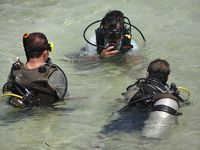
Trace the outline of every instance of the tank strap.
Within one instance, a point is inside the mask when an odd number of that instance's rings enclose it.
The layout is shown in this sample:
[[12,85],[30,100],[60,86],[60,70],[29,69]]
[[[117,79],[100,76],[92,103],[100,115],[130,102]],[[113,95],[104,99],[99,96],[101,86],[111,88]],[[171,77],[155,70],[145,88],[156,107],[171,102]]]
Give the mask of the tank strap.
[[174,109],[168,106],[164,105],[157,105],[153,107],[152,110],[153,111],[160,111],[167,112],[167,113],[177,116],[182,114],[178,112]]
[[176,97],[173,95],[169,93],[160,93],[162,94],[158,94],[153,97],[154,98],[154,102],[160,99],[165,98],[170,98],[174,100],[178,103],[178,101],[177,97]]
[[157,100],[164,98],[168,98],[172,99],[176,101],[179,107],[179,99],[175,96],[170,93],[160,93],[162,94],[158,94],[153,97],[154,104]]

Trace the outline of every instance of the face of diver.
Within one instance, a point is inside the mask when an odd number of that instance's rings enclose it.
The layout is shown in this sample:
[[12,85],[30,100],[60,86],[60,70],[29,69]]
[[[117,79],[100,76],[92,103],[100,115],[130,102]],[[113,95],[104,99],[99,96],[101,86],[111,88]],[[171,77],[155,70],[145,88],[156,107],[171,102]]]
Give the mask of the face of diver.
[[114,49],[119,49],[121,45],[121,41],[123,33],[123,31],[120,27],[119,24],[116,29],[106,29],[104,30],[105,40],[105,45],[110,46],[114,46]]
[[121,43],[122,35],[120,31],[118,31],[112,30],[114,31],[109,31],[109,32],[105,34],[105,45],[108,46],[114,46],[114,49],[119,49],[121,45]]

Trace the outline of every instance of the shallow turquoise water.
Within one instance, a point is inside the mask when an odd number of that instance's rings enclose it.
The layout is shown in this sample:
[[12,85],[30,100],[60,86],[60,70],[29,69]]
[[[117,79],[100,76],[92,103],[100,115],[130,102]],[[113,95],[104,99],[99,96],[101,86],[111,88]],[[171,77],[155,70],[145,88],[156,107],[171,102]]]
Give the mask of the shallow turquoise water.
[[[140,0],[121,0],[117,1],[111,0],[66,0],[47,0],[43,1],[35,0],[2,0],[0,3],[0,36],[1,44],[0,48],[1,52],[0,59],[1,66],[0,83],[1,88],[6,79],[12,62],[18,57],[23,61],[25,60],[22,45],[22,37],[23,33],[37,31],[44,32],[50,40],[54,42],[55,46],[55,51],[51,54],[51,58],[65,71],[69,81],[69,91],[76,99],[66,102],[60,103],[54,108],[36,108],[30,111],[24,111],[18,110],[7,105],[5,99],[1,99],[0,104],[0,142],[2,150],[13,149],[13,150],[24,149],[44,149],[95,150],[110,150],[114,149],[121,150],[144,149],[155,150],[159,149],[166,150],[170,149],[175,150],[179,149],[184,150],[195,150],[199,149],[200,129],[199,111],[200,105],[199,99],[200,75],[200,66],[199,62],[200,54],[199,48],[200,44],[199,38],[200,34],[199,24],[200,24],[200,0],[170,0],[166,1],[152,0],[148,1]],[[177,85],[187,87],[192,93],[191,99],[192,105],[181,109],[183,116],[179,117],[179,123],[170,130],[167,136],[160,141],[147,141],[141,139],[139,127],[141,126],[139,119],[135,126],[129,119],[122,121],[123,124],[118,124],[106,134],[101,134],[105,126],[111,124],[111,114],[123,106],[123,102],[119,100],[126,87],[134,82],[136,78],[144,77],[148,63],[155,58],[161,58],[166,59],[170,62],[172,71],[169,82],[176,82]],[[86,62],[72,58],[71,55],[76,52],[85,45],[82,35],[83,30],[91,22],[102,18],[106,12],[111,9],[120,9],[143,33],[147,40],[147,44],[137,55],[138,60],[133,63],[128,63],[122,60],[118,63],[114,61],[108,62],[100,62],[98,61]],[[142,43],[138,33],[134,33],[134,37],[140,43]],[[88,34],[92,34],[91,30]]]

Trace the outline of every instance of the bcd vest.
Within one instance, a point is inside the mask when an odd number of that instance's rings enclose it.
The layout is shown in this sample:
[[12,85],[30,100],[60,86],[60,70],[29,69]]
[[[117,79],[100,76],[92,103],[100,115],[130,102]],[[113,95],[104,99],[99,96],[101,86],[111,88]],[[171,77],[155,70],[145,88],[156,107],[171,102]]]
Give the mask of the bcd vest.
[[[52,64],[45,64],[39,67],[40,68],[31,69],[27,69],[25,65],[22,63],[18,61],[19,62],[14,63],[11,70],[11,81],[25,87],[26,88],[33,94],[33,97],[28,102],[29,104],[27,105],[37,105],[35,106],[42,105],[46,105],[51,104],[59,100],[59,99],[56,93],[56,90],[51,87],[48,83],[49,76],[55,71],[58,69],[56,65]],[[14,91],[16,90],[14,89],[13,89]]]
[[[168,86],[169,85],[164,85],[161,83],[151,79],[147,78],[141,78],[132,85],[131,85],[127,88],[127,92],[123,94],[128,96],[128,105],[131,105],[139,103],[143,106],[147,107],[152,106],[155,102],[157,100],[163,98],[170,98],[175,100],[178,102],[179,102],[179,98],[175,97],[177,96],[173,94],[174,92],[173,90],[172,92]],[[133,91],[136,90],[137,88],[137,91]]]

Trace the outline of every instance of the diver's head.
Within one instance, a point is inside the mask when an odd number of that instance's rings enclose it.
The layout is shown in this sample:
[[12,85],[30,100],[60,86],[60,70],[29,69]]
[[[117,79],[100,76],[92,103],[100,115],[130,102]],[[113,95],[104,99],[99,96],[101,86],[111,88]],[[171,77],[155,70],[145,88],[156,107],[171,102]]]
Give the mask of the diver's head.
[[116,43],[114,44],[119,45],[121,40],[123,36],[124,28],[124,15],[121,11],[115,10],[108,12],[102,20],[101,23],[100,28],[102,29],[105,39],[107,43]]
[[157,59],[153,61],[149,64],[147,71],[147,75],[148,73],[147,77],[153,79],[157,80],[164,84],[166,84],[166,83],[168,79],[168,77],[170,73],[170,67],[169,63],[165,60],[161,59]]
[[100,27],[105,30],[112,30],[119,29],[123,29],[124,25],[124,15],[121,11],[115,10],[111,11],[109,11],[104,17],[101,22],[101,23]]
[[43,33],[37,32],[33,32],[35,33],[29,33],[31,34],[26,33],[24,34],[23,39],[23,44],[27,59],[29,61],[30,58],[37,58],[44,54],[47,55],[48,55],[48,52],[51,51],[51,47],[49,43],[48,42],[47,38]]

